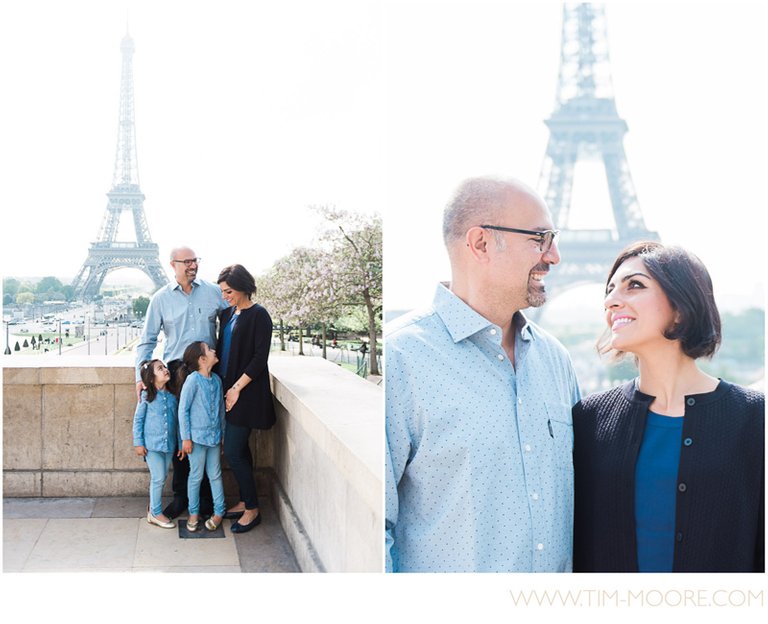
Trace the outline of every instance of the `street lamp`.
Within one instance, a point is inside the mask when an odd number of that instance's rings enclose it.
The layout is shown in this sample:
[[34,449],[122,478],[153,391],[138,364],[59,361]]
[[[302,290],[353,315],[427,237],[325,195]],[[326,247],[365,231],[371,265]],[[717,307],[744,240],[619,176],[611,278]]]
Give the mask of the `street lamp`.
[[11,351],[9,345],[9,326],[10,322],[8,321],[4,321],[6,324],[6,348],[4,352],[5,355],[11,355]]

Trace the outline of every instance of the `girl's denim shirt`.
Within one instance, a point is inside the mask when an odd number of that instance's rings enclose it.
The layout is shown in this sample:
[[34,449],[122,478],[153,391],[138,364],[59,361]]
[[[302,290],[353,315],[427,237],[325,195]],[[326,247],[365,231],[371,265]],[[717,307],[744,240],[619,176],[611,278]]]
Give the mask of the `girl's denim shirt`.
[[195,370],[186,378],[180,394],[178,415],[181,440],[191,440],[195,443],[207,446],[216,446],[222,442],[225,425],[225,411],[221,378],[213,372],[208,379]]
[[143,446],[149,450],[160,452],[173,452],[177,449],[178,435],[178,418],[177,413],[178,403],[176,397],[168,391],[160,390],[152,402],[148,402],[146,390],[141,392],[141,399],[135,411],[133,426],[133,446]]

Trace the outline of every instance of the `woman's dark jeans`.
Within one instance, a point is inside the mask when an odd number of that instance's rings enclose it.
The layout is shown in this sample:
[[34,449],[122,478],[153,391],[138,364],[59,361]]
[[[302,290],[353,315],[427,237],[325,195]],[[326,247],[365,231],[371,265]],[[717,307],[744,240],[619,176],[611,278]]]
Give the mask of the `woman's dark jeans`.
[[224,452],[228,463],[237,481],[240,491],[240,500],[244,502],[246,509],[255,509],[259,507],[255,481],[253,473],[253,461],[249,446],[250,428],[227,423],[224,442]]

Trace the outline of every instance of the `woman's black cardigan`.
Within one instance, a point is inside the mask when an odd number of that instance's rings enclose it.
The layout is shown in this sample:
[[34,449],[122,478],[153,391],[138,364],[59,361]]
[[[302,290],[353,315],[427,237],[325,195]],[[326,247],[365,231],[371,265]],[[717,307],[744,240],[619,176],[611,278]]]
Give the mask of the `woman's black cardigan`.
[[[764,397],[762,393],[722,381],[712,393],[687,396],[677,483],[673,572],[764,572]],[[573,409],[575,491],[574,546],[573,572],[634,572],[638,570],[635,525],[635,465],[645,426],[646,414],[654,397],[641,393],[633,381],[608,391],[590,396],[578,403]]]
[[[253,380],[240,391],[238,401],[226,415],[227,423],[258,429],[269,429],[275,422],[276,418],[270,386],[268,366],[267,362],[270,350],[272,334],[272,321],[267,310],[257,303],[249,308],[241,310],[232,333],[226,374],[222,380],[224,394],[245,373]],[[220,312],[220,328],[216,354],[222,355],[223,329],[234,314],[235,308],[231,307]]]

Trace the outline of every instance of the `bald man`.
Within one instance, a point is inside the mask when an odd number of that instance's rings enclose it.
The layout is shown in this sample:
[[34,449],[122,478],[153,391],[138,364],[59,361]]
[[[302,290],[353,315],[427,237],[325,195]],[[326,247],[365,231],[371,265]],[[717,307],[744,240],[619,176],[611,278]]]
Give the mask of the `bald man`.
[[[170,264],[176,280],[161,288],[152,296],[147,310],[142,336],[136,350],[136,382],[137,400],[140,400],[142,386],[139,369],[141,363],[152,358],[161,330],[164,335],[163,359],[167,365],[173,378],[187,346],[194,341],[204,341],[213,349],[216,344],[216,324],[218,312],[228,307],[224,301],[218,286],[197,278],[200,259],[190,247],[177,247],[170,252]],[[164,510],[164,514],[171,519],[181,515],[187,507],[187,483],[189,471],[189,459],[180,460],[174,454],[173,463],[174,469],[172,486],[174,493],[173,502]],[[209,483],[205,476],[201,489],[200,514],[209,515],[213,512]]]
[[581,397],[570,360],[561,343],[523,316],[522,309],[540,306],[546,301],[545,275],[560,259],[553,222],[544,202],[529,188],[515,179],[475,178],[463,182],[444,211],[443,233],[453,276],[449,285],[438,285],[431,307],[402,316],[386,326],[386,544],[388,572],[566,572],[572,568],[573,473],[571,408]]

